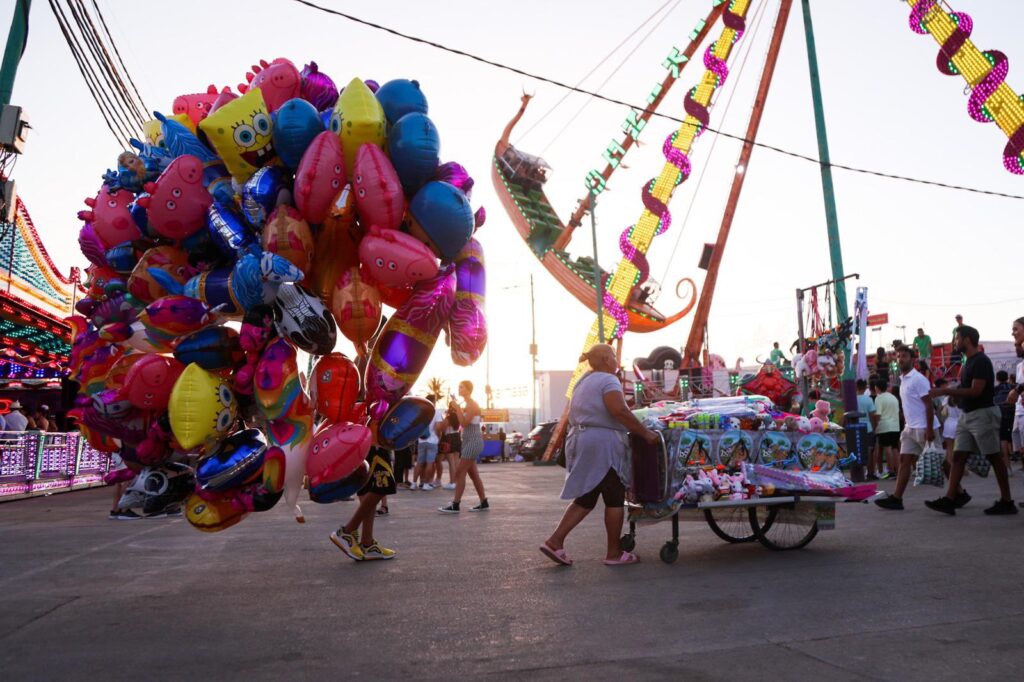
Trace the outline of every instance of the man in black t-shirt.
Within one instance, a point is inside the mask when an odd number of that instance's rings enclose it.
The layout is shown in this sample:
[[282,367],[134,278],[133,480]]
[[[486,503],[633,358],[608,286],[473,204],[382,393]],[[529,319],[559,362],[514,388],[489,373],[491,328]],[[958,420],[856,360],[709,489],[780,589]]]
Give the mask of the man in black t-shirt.
[[962,353],[966,359],[960,374],[960,387],[944,387],[933,389],[929,395],[935,397],[946,395],[957,397],[963,413],[958,422],[954,444],[953,461],[949,477],[947,495],[924,503],[931,509],[954,516],[957,506],[963,506],[970,499],[965,492],[957,494],[968,458],[973,454],[985,456],[990,462],[1000,490],[1001,499],[984,512],[989,515],[1015,514],[1019,511],[1011,498],[1007,469],[1000,455],[999,430],[1002,412],[994,403],[994,374],[992,362],[979,348],[979,332],[972,327],[961,325],[954,332],[954,353]]

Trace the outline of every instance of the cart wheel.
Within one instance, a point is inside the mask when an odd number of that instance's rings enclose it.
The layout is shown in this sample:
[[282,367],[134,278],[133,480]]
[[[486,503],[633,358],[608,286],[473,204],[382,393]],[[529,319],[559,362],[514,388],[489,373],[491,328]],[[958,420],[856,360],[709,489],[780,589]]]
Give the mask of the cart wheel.
[[635,549],[636,543],[634,533],[629,533],[622,536],[619,541],[619,549],[625,552],[631,552]]
[[790,505],[767,507],[749,507],[750,524],[759,542],[766,547],[773,550],[787,550],[803,548],[812,541],[819,531],[815,514],[801,511]]
[[747,510],[741,507],[709,508],[704,510],[705,519],[708,525],[717,536],[728,543],[746,543],[756,540],[756,536],[751,527]]
[[669,564],[674,563],[678,558],[679,551],[678,549],[678,545],[668,540],[661,549],[659,556],[662,561]]

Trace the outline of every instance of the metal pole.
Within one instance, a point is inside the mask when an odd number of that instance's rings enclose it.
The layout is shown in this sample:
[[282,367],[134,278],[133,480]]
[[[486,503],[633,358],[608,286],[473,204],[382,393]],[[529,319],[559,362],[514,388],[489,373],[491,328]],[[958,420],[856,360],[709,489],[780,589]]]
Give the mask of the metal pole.
[[[804,294],[805,290],[801,289],[796,289],[798,321],[798,350],[801,355],[805,352],[805,345],[803,320],[804,308],[803,310]],[[801,375],[800,380],[801,403],[800,414],[803,415],[807,413],[805,409],[807,403],[808,381],[805,375]]]
[[536,427],[537,419],[537,353],[536,334],[535,311],[534,278],[531,272],[530,279],[531,321],[531,342],[530,351],[532,358],[532,381],[531,392],[532,396],[531,419],[531,430]]
[[27,44],[31,0],[16,0],[11,24],[2,63],[0,67],[0,104],[5,105],[10,104],[15,79],[19,63]]
[[595,289],[596,291],[596,310],[598,322],[599,336],[599,342],[605,343],[605,334],[603,322],[603,283],[601,279],[601,273],[598,261],[595,209],[596,199],[596,194],[591,190],[590,197],[590,212],[592,232]]

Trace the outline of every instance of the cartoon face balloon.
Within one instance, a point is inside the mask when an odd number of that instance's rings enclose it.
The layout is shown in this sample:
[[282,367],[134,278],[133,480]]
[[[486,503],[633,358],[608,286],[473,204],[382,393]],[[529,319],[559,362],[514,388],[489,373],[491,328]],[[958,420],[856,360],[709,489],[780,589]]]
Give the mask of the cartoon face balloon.
[[386,130],[387,121],[382,107],[366,83],[355,77],[340,94],[329,124],[329,130],[340,137],[344,150],[345,168],[353,169],[357,152],[363,144],[373,144],[379,147],[383,147],[387,137]]
[[334,319],[318,297],[299,285],[288,283],[281,286],[274,301],[275,323],[280,335],[286,338],[299,348],[313,355],[325,355],[331,352],[335,346],[337,337]]
[[321,358],[315,367],[312,385],[312,391],[318,412],[330,423],[336,423],[344,421],[353,421],[353,409],[359,394],[360,382],[359,370],[352,361],[340,353],[333,353]]
[[300,270],[305,273],[310,271],[314,250],[313,239],[309,224],[295,208],[283,205],[274,210],[263,229],[263,247],[265,251],[274,253],[288,260]]
[[166,245],[151,248],[145,251],[133,270],[128,282],[128,290],[137,299],[145,303],[150,303],[163,296],[170,293],[150,275],[149,270],[155,268],[164,271],[177,282],[182,285],[198,272],[189,264],[187,254],[180,249]]
[[393,125],[388,138],[388,148],[391,160],[407,195],[411,196],[429,180],[433,177],[440,163],[439,157],[440,143],[438,131],[431,120],[424,114],[414,112],[404,116]]
[[216,442],[227,434],[235,421],[237,413],[237,401],[226,380],[210,373],[195,364],[190,364],[177,380],[171,393],[168,407],[171,428],[175,438],[184,449],[190,450],[210,442]]
[[162,173],[155,183],[147,183],[145,188],[149,196],[139,197],[135,202],[146,209],[150,227],[159,234],[170,239],[182,239],[194,233],[205,225],[207,211],[214,200],[203,184],[204,165],[200,159],[191,155],[177,157]]
[[303,155],[296,172],[295,183],[295,203],[302,215],[313,224],[320,224],[326,218],[332,199],[336,197],[346,183],[346,176],[342,144],[338,137],[332,133],[325,131],[315,137]]
[[295,98],[288,101],[278,110],[273,132],[274,145],[280,159],[285,165],[293,170],[297,168],[304,153],[317,135],[325,131],[318,111],[314,105],[304,99]]
[[241,366],[245,359],[245,354],[240,344],[240,334],[230,327],[222,326],[211,326],[178,339],[174,346],[174,357],[184,365],[194,363],[209,371],[230,370]]
[[95,197],[84,200],[90,210],[78,212],[79,219],[92,224],[92,231],[102,244],[105,250],[127,241],[138,239],[142,236],[131,215],[129,207],[134,198],[131,192],[124,190],[111,191],[105,184]]
[[233,434],[219,443],[215,449],[197,467],[196,478],[199,485],[205,490],[221,491],[238,487],[248,482],[260,472],[265,454],[268,448],[266,441],[258,429],[246,429]]
[[184,365],[175,359],[153,354],[147,354],[133,364],[128,371],[123,392],[128,401],[134,406],[144,410],[161,412],[167,408],[173,387],[185,369]]
[[472,237],[474,226],[474,216],[467,197],[464,193],[449,183],[432,180],[422,187],[411,200],[408,211],[412,217],[411,233],[416,237],[427,242],[441,258],[452,261]]
[[387,156],[380,148],[373,145],[363,145],[357,154],[352,178],[352,182],[357,210],[361,219],[365,225],[376,225],[385,229],[398,229],[405,213],[405,198],[399,177]]
[[375,94],[383,109],[389,123],[394,124],[407,114],[414,113],[428,114],[428,106],[426,98],[422,92],[418,80],[396,79],[383,84]]
[[238,89],[242,92],[246,92],[249,88],[259,88],[262,92],[269,111],[275,112],[287,101],[299,96],[301,87],[300,73],[291,61],[283,58],[278,58],[269,63],[261,59],[260,65],[253,65],[251,73],[247,74],[248,85],[240,85]]
[[342,273],[333,289],[330,301],[332,312],[343,334],[356,345],[357,351],[363,349],[360,355],[364,354],[366,342],[371,338],[379,325],[381,317],[381,300],[376,288],[363,280],[359,268],[352,268]]
[[243,184],[258,168],[271,162],[276,157],[272,141],[272,121],[260,88],[252,88],[242,96],[225,104],[205,118],[199,125],[235,180]]
[[281,418],[290,408],[301,392],[295,349],[284,339],[279,338],[269,344],[263,352],[257,365],[254,381],[254,393],[257,405],[264,417],[271,420]]
[[314,433],[312,443],[307,457],[306,468],[311,485],[319,485],[326,482],[342,479],[350,475],[365,459],[371,444],[371,432],[366,426],[348,423],[325,425]]
[[205,93],[198,93],[182,95],[175,98],[173,102],[173,113],[177,115],[186,114],[195,127],[211,112],[213,103],[217,100],[219,94],[215,85],[210,84]]
[[383,230],[375,226],[371,226],[369,232],[360,242],[359,253],[364,272],[370,280],[392,287],[403,287],[436,276],[438,269],[436,257],[428,247],[413,237],[396,230]]
[[392,449],[402,449],[415,442],[430,424],[434,416],[435,410],[434,404],[425,399],[417,397],[405,397],[400,400],[383,418],[378,426],[377,433],[377,440],[381,446]]

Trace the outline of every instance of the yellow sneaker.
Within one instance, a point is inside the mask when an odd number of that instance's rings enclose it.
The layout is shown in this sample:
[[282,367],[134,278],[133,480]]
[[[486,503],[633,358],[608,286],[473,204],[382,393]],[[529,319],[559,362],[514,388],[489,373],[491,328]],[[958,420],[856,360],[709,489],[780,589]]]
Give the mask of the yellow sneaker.
[[360,561],[364,560],[364,553],[359,541],[358,530],[351,533],[346,533],[340,528],[330,535],[329,539],[350,558],[356,561]]
[[383,547],[376,541],[375,543],[367,547],[360,547],[362,554],[362,560],[366,561],[381,560],[389,560],[395,558],[396,552],[391,549]]

